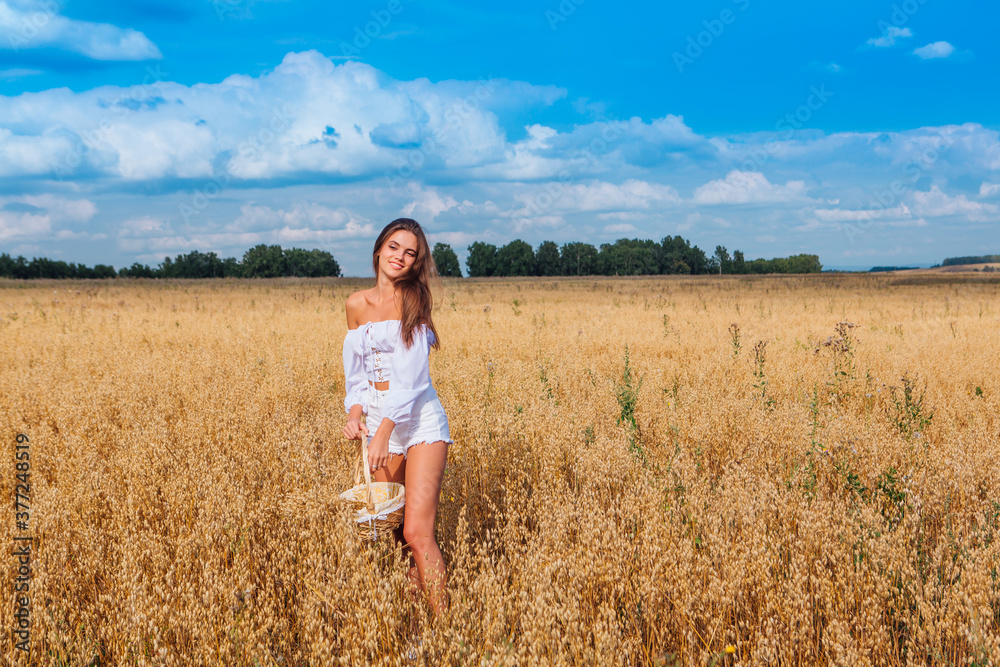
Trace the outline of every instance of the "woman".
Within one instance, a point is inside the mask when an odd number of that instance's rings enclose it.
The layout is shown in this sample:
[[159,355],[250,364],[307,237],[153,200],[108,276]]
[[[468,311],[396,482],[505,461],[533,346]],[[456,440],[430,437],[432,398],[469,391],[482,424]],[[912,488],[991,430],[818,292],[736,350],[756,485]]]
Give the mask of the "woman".
[[[415,562],[418,584],[426,593],[435,613],[445,608],[446,568],[434,535],[434,523],[450,438],[447,418],[429,378],[429,348],[439,346],[432,318],[432,298],[429,282],[437,273],[422,227],[413,219],[401,218],[388,223],[375,242],[372,260],[377,282],[373,288],[351,294],[346,305],[348,328],[343,351],[347,395],[344,404],[349,417],[342,433],[348,439],[361,439],[362,434],[368,437],[368,456],[375,480],[404,483],[407,491],[402,534]],[[367,427],[360,419],[366,413]]]

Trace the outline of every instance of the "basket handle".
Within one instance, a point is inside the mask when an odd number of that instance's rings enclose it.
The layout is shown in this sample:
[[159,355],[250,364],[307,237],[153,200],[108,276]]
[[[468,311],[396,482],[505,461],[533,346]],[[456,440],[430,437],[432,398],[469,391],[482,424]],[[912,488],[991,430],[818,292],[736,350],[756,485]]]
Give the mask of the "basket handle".
[[[366,496],[367,500],[366,506],[370,513],[374,510],[374,505],[372,491],[372,483],[370,467],[368,457],[367,447],[363,440],[361,440],[361,456],[359,457],[365,481],[367,492]],[[360,483],[360,477],[356,468],[356,479],[355,484]]]

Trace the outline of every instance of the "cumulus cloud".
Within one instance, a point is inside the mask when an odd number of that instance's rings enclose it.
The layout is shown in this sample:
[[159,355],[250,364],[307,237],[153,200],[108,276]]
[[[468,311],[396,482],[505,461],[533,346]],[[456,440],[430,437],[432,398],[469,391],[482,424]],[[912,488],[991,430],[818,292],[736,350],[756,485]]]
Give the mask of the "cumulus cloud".
[[695,189],[693,199],[697,204],[712,205],[786,202],[807,199],[804,181],[790,181],[783,185],[771,184],[762,173],[733,170],[723,179],[714,180]]
[[122,28],[108,24],[71,19],[59,14],[60,5],[54,1],[25,0],[0,0],[0,34],[7,36],[0,40],[0,48],[16,50],[51,47],[77,53],[95,60],[110,61],[126,61],[163,59],[159,48],[142,33],[130,28]]
[[194,250],[237,253],[260,243],[293,246],[321,247],[333,250],[347,241],[374,238],[378,231],[375,223],[345,207],[332,207],[309,201],[299,201],[286,208],[278,208],[252,202],[244,203],[233,221],[222,226],[184,227],[180,228],[170,222],[156,217],[146,216],[130,219],[120,224],[117,234],[117,246],[121,250],[137,254],[146,261],[160,259],[169,254]]
[[581,213],[595,213],[598,217],[611,213],[616,215],[629,212],[668,209],[680,203],[681,199],[675,189],[669,185],[627,178],[622,184],[595,180],[583,183],[563,183],[553,181],[542,184],[517,187],[511,195],[513,202],[504,217],[515,220],[521,230],[531,226],[555,226],[563,224],[566,215]]
[[240,216],[225,228],[228,231],[257,231],[278,229],[283,230],[287,235],[302,239],[326,240],[363,237],[376,233],[375,228],[371,221],[345,208],[334,208],[321,204],[310,202],[297,202],[287,209],[274,209],[267,206],[249,203],[242,206]]
[[938,41],[913,50],[913,54],[922,59],[926,59],[947,58],[955,52],[955,47],[946,41]]
[[0,156],[6,157],[0,169],[7,174],[55,174],[63,178],[109,177],[129,181],[161,181],[217,178],[231,185],[265,179],[302,178],[320,174],[345,179],[388,177],[408,178],[418,171],[425,173],[504,161],[511,164],[496,177],[515,177],[526,172],[513,157],[523,150],[525,163],[542,147],[529,141],[517,146],[508,142],[495,113],[514,104],[545,104],[565,93],[559,89],[503,80],[461,82],[397,81],[368,65],[351,61],[338,66],[317,51],[288,54],[278,67],[257,77],[234,75],[216,84],[180,85],[158,74],[141,85],[125,88],[106,86],[76,94],[64,88],[0,99]]
[[[403,207],[402,214],[407,217],[415,217],[432,222],[442,213],[457,208],[461,206],[457,200],[450,195],[443,195],[437,188],[424,188],[412,183],[410,189],[412,200]],[[467,201],[463,203],[465,208],[473,208],[472,203]]]
[[913,193],[913,209],[919,215],[929,217],[958,217],[962,219],[976,222],[991,221],[1000,221],[1000,209],[998,205],[969,200],[963,193],[953,197],[944,192],[935,184],[929,191],[925,192],[918,191]]
[[901,28],[897,26],[887,26],[883,31],[883,35],[877,38],[872,38],[867,41],[867,45],[875,47],[884,48],[893,46],[898,38],[912,37],[912,33],[909,28]]
[[68,226],[78,223],[85,223],[91,220],[97,212],[97,208],[91,201],[84,199],[73,200],[53,195],[27,195],[12,197],[0,197],[0,241],[23,240],[43,240],[51,235],[72,231]]
[[820,222],[852,222],[872,220],[899,219],[905,219],[912,218],[912,213],[906,205],[901,204],[890,208],[854,210],[846,209],[816,209],[813,214]]
[[1000,194],[1000,183],[992,183],[984,181],[980,186],[979,197],[989,197]]

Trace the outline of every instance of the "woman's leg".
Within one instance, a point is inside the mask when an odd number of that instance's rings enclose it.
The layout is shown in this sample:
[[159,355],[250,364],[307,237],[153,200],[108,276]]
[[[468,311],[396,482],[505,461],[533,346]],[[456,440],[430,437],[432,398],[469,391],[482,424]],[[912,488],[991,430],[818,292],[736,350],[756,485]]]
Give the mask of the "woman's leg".
[[444,468],[446,463],[448,446],[444,441],[431,442],[409,447],[406,464],[406,499],[403,532],[416,564],[420,582],[435,613],[443,611],[447,606],[445,564],[434,534],[434,526]]
[[390,458],[389,463],[378,470],[372,473],[372,480],[380,482],[392,482],[405,484],[406,459],[402,454],[390,454]]
[[[389,463],[373,473],[372,476],[373,481],[382,482],[391,482],[405,484],[406,468],[406,459],[404,455],[400,454],[390,454],[390,458]],[[394,536],[397,541],[405,544],[401,526],[394,531]]]

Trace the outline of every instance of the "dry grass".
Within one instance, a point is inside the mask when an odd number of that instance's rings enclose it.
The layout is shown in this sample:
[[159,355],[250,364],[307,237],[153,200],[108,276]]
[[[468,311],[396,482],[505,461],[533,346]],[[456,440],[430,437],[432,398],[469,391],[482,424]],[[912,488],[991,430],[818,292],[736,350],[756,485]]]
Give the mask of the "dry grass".
[[[404,563],[391,545],[361,545],[331,499],[350,484],[353,445],[341,439],[343,303],[358,281],[0,283],[0,440],[9,469],[0,486],[12,498],[14,434],[24,431],[32,442],[33,660],[39,664],[79,665],[574,664],[997,664],[1000,660],[998,406],[998,283],[983,276],[912,281],[887,275],[709,279],[459,281],[442,284],[437,322],[444,344],[431,358],[433,375],[454,435],[439,510],[439,537],[449,564],[452,611],[435,621],[406,597]],[[6,632],[0,646],[5,663],[19,659]],[[14,558],[0,560],[3,582],[13,581]],[[13,589],[4,583],[0,606],[10,616]],[[2,515],[6,534],[14,534],[13,508]]]

